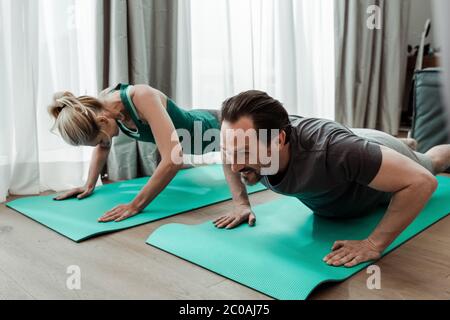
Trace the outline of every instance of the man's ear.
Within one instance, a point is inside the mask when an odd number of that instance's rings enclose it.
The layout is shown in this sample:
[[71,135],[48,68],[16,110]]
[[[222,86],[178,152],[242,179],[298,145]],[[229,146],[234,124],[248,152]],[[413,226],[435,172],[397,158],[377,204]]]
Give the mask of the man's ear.
[[281,151],[281,150],[284,146],[286,142],[286,138],[287,136],[285,131],[283,130],[281,130],[278,135],[279,136],[274,137],[269,148],[268,149],[268,156],[271,156],[272,154],[272,150],[274,150]]
[[285,131],[283,130],[281,130],[279,136],[278,135],[279,149],[280,149],[286,145],[287,139],[287,135]]

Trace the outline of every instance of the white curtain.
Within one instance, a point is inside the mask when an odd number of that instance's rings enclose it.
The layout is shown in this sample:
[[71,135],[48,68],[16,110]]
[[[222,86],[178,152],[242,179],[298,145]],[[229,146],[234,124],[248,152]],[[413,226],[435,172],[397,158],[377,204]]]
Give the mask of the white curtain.
[[0,107],[1,122],[0,129],[0,202],[5,200],[8,190],[12,194],[34,194],[50,189],[58,191],[82,185],[86,178],[91,149],[87,148],[74,148],[67,145],[61,139],[50,132],[52,121],[47,113],[47,106],[56,91],[68,90],[77,95],[85,94],[96,95],[99,90],[96,86],[94,40],[94,1],[86,0],[0,0],[0,96],[2,100]]
[[266,91],[283,102],[290,113],[301,115],[334,119],[334,74],[335,70],[334,57],[334,0],[182,0],[183,4],[180,8],[179,14],[183,24],[179,37],[181,51],[179,55],[179,73],[182,77],[191,79],[191,86],[184,87],[182,83],[180,88],[176,91],[180,93],[179,101],[185,105],[192,105],[198,108],[220,108],[221,104],[226,98],[243,91],[251,89],[257,89]]
[[442,53],[441,62],[443,67],[442,78],[442,85],[443,89],[441,90],[443,98],[445,99],[445,103],[447,110],[447,123],[450,128],[450,35],[447,33],[450,28],[450,22],[448,18],[450,11],[450,2],[447,0],[436,0],[432,2],[433,6],[433,17],[436,22],[433,27],[433,31],[442,47]]

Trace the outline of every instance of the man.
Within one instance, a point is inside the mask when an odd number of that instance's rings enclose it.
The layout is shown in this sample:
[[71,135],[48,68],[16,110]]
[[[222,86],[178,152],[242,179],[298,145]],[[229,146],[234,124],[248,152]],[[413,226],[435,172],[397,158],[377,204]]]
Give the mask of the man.
[[[351,267],[370,260],[378,259],[382,253],[393,241],[419,214],[437,188],[437,181],[434,176],[450,167],[450,145],[437,146],[424,155],[414,151],[402,141],[382,132],[364,129],[351,129],[332,121],[299,117],[291,119],[281,103],[261,91],[248,91],[224,101],[222,112],[222,146],[225,159],[224,169],[233,195],[234,211],[214,221],[217,228],[233,228],[245,222],[253,226],[256,220],[250,205],[244,182],[251,185],[260,181],[274,192],[298,198],[317,215],[337,219],[357,217],[367,213],[381,203],[390,203],[383,219],[368,238],[360,241],[336,241],[330,254],[323,259],[330,265]],[[229,132],[257,132],[258,155],[248,139],[238,139]],[[270,161],[261,162],[261,149],[266,149]],[[272,166],[276,161],[277,167],[273,174],[266,174],[268,166]],[[259,133],[269,129],[267,139]],[[239,158],[245,161],[235,161]]]

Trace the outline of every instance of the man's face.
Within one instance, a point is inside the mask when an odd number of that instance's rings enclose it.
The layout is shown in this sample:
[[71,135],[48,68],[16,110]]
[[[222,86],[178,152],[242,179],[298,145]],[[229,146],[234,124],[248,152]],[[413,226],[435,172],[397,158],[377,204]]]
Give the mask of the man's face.
[[258,136],[251,119],[247,117],[243,117],[234,123],[224,121],[222,125],[221,136],[221,144],[223,159],[224,162],[231,165],[231,170],[235,173],[240,173],[242,181],[248,185],[255,185],[262,179],[262,175],[266,175],[262,171],[266,168],[271,166],[273,155],[272,149],[263,142],[259,141]]

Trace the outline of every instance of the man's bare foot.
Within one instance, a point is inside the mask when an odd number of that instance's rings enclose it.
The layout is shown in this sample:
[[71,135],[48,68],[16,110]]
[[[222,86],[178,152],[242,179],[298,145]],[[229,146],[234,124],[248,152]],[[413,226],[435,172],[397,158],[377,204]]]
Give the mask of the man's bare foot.
[[415,151],[417,151],[418,145],[418,144],[417,140],[411,138],[407,138],[405,139],[398,139],[401,141],[405,144],[410,148]]

